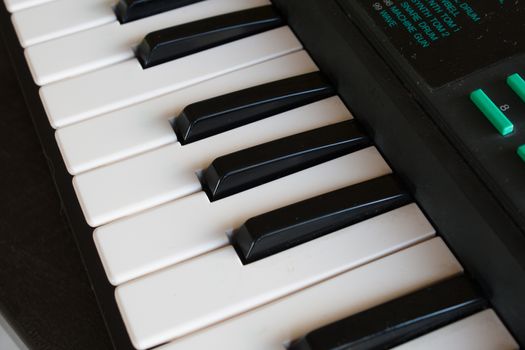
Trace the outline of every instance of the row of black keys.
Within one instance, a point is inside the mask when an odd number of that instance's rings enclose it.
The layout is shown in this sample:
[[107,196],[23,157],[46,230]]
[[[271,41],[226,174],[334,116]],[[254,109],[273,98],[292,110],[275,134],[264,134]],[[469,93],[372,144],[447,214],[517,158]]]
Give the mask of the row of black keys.
[[[248,263],[400,206],[409,202],[409,195],[395,180],[385,177],[318,197],[250,219],[239,229],[234,232],[233,242],[243,261]],[[355,121],[346,121],[253,147],[218,158],[203,172],[202,181],[203,189],[213,201],[369,146],[371,142]],[[187,106],[175,120],[173,126],[179,141],[183,145],[334,95],[334,90],[320,73],[310,73],[221,96]],[[206,19],[170,28],[149,34],[137,50],[144,66],[148,66],[282,25],[282,20],[270,5]],[[189,2],[150,1],[123,1],[118,7],[130,14],[140,10],[145,15],[173,6],[180,7]]]
[[[148,68],[159,64],[185,56],[210,48],[276,28],[284,24],[282,17],[269,5],[217,16],[156,31],[148,34],[139,45],[137,51],[137,57],[144,68]],[[121,0],[117,6],[116,13],[120,21],[124,23],[198,2],[203,0]]]
[[[385,176],[306,200],[250,219],[232,235],[232,242],[244,263],[249,263],[398,207],[407,204],[410,200],[409,192],[392,176]],[[219,157],[204,171],[201,179],[204,190],[212,201],[217,200],[369,146],[371,142],[355,120],[348,120],[266,143]],[[334,90],[318,71],[261,85],[191,104],[174,120],[173,127],[180,141],[184,145],[333,95]]]
[[[250,219],[232,234],[232,243],[244,263],[250,263],[347,226],[401,206],[411,201],[409,193],[394,176],[388,175],[321,195]],[[483,309],[487,306],[486,301],[466,277],[458,277],[344,319],[310,333],[289,345],[292,350],[384,349],[400,344]],[[204,173],[203,180],[204,186],[212,200],[306,167],[367,146],[371,143],[355,121],[346,121],[257,146],[218,158]],[[316,72],[261,85],[189,105],[174,121],[173,126],[182,144],[187,144],[284,111],[333,95],[334,91],[322,76]]]

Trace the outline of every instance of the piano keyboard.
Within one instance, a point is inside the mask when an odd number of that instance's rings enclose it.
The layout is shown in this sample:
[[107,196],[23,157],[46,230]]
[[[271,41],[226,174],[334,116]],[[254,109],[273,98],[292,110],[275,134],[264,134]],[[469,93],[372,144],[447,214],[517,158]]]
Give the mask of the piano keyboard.
[[329,84],[290,27],[267,0],[216,0],[194,1],[160,0],[121,0],[119,4],[106,0],[4,0],[25,55],[59,148],[87,223],[92,227],[93,240],[131,343],[137,349],[359,349],[393,347],[400,349],[517,349],[518,345],[390,166],[375,146],[372,139]]

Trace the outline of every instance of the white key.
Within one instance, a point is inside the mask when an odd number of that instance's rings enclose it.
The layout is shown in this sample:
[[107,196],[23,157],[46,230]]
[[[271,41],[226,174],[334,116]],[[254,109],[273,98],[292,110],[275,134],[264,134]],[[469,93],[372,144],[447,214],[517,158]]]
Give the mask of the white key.
[[132,342],[138,348],[148,348],[182,336],[272,301],[336,275],[387,255],[428,238],[434,234],[434,230],[415,205],[400,208],[247,265],[243,265],[231,245],[121,285],[116,290],[116,299]]
[[317,70],[316,66],[305,51],[300,51],[224,75],[157,98],[56,130],[56,139],[70,174],[76,174],[150,150],[176,141],[176,137],[168,120],[179,114],[185,106],[191,103],[257,85]]
[[[53,39],[91,28],[106,24],[117,20],[113,10],[115,0],[54,0],[39,6],[29,8],[22,11],[15,12],[12,17],[12,22],[22,47],[27,47],[45,41]],[[56,59],[65,59],[66,57],[56,56]]]
[[98,228],[94,234],[95,243],[111,284],[117,285],[154,271],[227,245],[229,233],[251,217],[347,186],[391,173],[390,169],[377,150],[371,147],[319,165],[211,203],[205,193],[200,192],[145,212]]
[[60,127],[150,99],[218,76],[300,50],[301,44],[289,28],[285,26],[207,50],[150,68],[144,70],[138,60],[134,58],[100,70],[44,86],[40,90],[40,95],[51,124],[55,128]]
[[350,113],[338,97],[333,97],[234,129],[184,146],[176,143],[112,164],[75,176],[73,183],[87,221],[91,226],[95,227],[108,222],[190,194],[201,190],[201,185],[196,173],[206,168],[217,157],[273,140],[349,119]]
[[8,11],[12,13],[21,10],[43,4],[55,0],[4,0],[4,2]]
[[519,346],[512,336],[499,319],[492,309],[488,309],[456,322],[416,339],[395,348],[397,350],[440,350],[444,349],[451,350],[510,350],[519,349]]
[[283,344],[287,344],[311,331],[349,316],[418,290],[462,272],[460,265],[440,238],[435,238],[365,265],[259,308],[196,333],[187,336],[159,348],[159,350],[205,349],[254,350],[285,350]]
[[217,15],[269,4],[268,0],[207,0],[122,25],[117,20],[102,26],[50,41],[28,48],[25,53],[34,79],[37,85],[43,85],[105,67],[134,57],[134,49],[147,34],[153,31]]

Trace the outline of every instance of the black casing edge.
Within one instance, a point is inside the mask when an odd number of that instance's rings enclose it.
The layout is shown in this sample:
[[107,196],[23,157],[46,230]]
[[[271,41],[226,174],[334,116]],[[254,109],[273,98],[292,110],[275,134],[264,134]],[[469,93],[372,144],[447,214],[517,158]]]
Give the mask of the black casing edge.
[[274,0],[275,4],[287,18],[292,28],[321,69],[335,85],[340,95],[355,116],[367,129],[373,137],[377,147],[389,162],[391,166],[411,188],[416,200],[468,272],[484,289],[496,311],[521,345],[525,344],[525,235],[514,222],[435,124],[393,71],[334,0]]
[[[115,349],[134,349],[130,341],[122,319],[118,310],[114,295],[115,288],[108,281],[97,252],[93,238],[93,229],[86,222],[75,194],[72,183],[72,177],[68,172],[61,155],[55,139],[55,132],[50,124],[39,96],[39,88],[34,82],[24,56],[24,51],[21,47],[11,22],[9,13],[4,6],[0,6],[0,22],[2,35],[25,99],[26,103],[43,149],[65,213],[93,289],[102,315],[108,329],[111,340]],[[22,339],[27,345],[31,347],[31,339]],[[23,330],[20,335],[24,337]]]

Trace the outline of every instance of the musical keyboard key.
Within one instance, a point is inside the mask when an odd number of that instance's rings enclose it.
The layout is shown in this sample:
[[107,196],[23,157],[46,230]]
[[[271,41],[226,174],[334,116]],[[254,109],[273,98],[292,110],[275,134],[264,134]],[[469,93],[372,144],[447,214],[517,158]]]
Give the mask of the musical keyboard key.
[[[220,76],[169,94],[93,118],[86,121],[61,128],[56,131],[56,139],[68,170],[73,175],[153,149],[167,144],[176,142],[177,138],[168,120],[181,113],[184,107],[193,102],[257,85],[267,83],[299,74],[311,72],[317,69],[314,63],[304,51],[300,51]],[[306,97],[302,102],[315,102]],[[275,115],[285,110],[273,110]],[[286,105],[294,108],[299,106]]]
[[[117,285],[170,265],[186,260],[229,244],[228,233],[251,217],[347,186],[391,173],[391,170],[375,148],[370,147],[268,183],[212,203],[202,191],[130,217],[122,219],[95,229],[94,240],[109,280],[112,284]],[[195,213],[206,220],[195,220]]]
[[[116,18],[110,23],[28,47],[25,52],[26,59],[36,84],[42,86],[54,82],[86,73],[131,59],[136,60],[134,51],[144,36],[153,31],[218,15],[269,4],[268,0],[206,0],[122,25]],[[69,1],[74,4],[77,1]]]
[[140,19],[166,11],[171,10],[201,1],[203,0],[120,0],[115,8],[115,12],[119,21],[125,23]]
[[470,315],[485,308],[487,303],[476,286],[467,277],[459,276],[431,286],[413,293],[351,316],[310,332],[299,340],[292,343],[289,350],[334,350],[342,348],[389,348]]
[[420,349],[431,350],[443,350],[441,349],[456,350],[472,349],[479,350],[516,350],[520,347],[492,309],[488,309],[480,312],[413,340],[394,348],[396,350],[416,350]]
[[42,42],[61,37],[116,21],[115,15],[113,11],[114,0],[55,0],[44,4],[16,12],[12,16],[12,22],[22,47],[28,47]]
[[137,57],[144,68],[149,68],[162,63],[179,58],[223,44],[282,26],[284,22],[272,6],[265,6],[231,13],[164,29],[148,34],[139,45],[137,51]]
[[118,306],[133,344],[140,349],[149,348],[177,338],[263,305],[339,274],[383,257],[429,238],[434,231],[427,221],[418,216],[422,214],[413,206],[407,206],[392,211],[335,232],[248,265],[243,265],[232,246],[227,246],[190,260],[134,280],[117,287],[115,293]]
[[100,70],[44,86],[40,90],[40,95],[51,124],[55,128],[61,127],[153,98],[243,68],[300,50],[302,45],[288,27],[282,27],[220,46],[145,70],[135,58]]
[[4,0],[5,5],[9,12],[14,12],[46,3],[52,1],[57,1],[55,0]]
[[165,146],[147,153],[83,173],[74,177],[73,184],[88,223],[94,227],[108,222],[190,194],[201,190],[201,185],[197,174],[211,163],[213,159],[228,153],[251,146],[345,120],[352,116],[336,96],[262,120],[188,145],[182,146],[177,143]]
[[214,201],[244,190],[323,162],[330,160],[342,155],[367,147],[370,143],[369,139],[354,120],[349,120],[297,134],[248,148],[216,158],[207,169],[203,171],[202,182],[203,189],[208,195],[210,200]]
[[[182,112],[174,121],[174,127],[180,143],[184,144],[196,141],[201,139],[281,112],[334,95],[335,91],[318,71],[297,76],[252,87],[195,103],[186,106]],[[266,74],[271,74],[272,70],[268,70]]]
[[250,263],[342,228],[407,204],[411,198],[409,194],[392,175],[388,175],[350,186],[287,206],[249,219],[238,229],[233,232],[232,243],[244,263]]
[[290,342],[309,331],[388,301],[416,291],[429,285],[454,276],[462,272],[461,266],[440,238],[434,238],[401,251],[361,266],[286,297],[200,331],[186,336],[158,348],[160,350],[208,349],[251,350],[284,350]]

